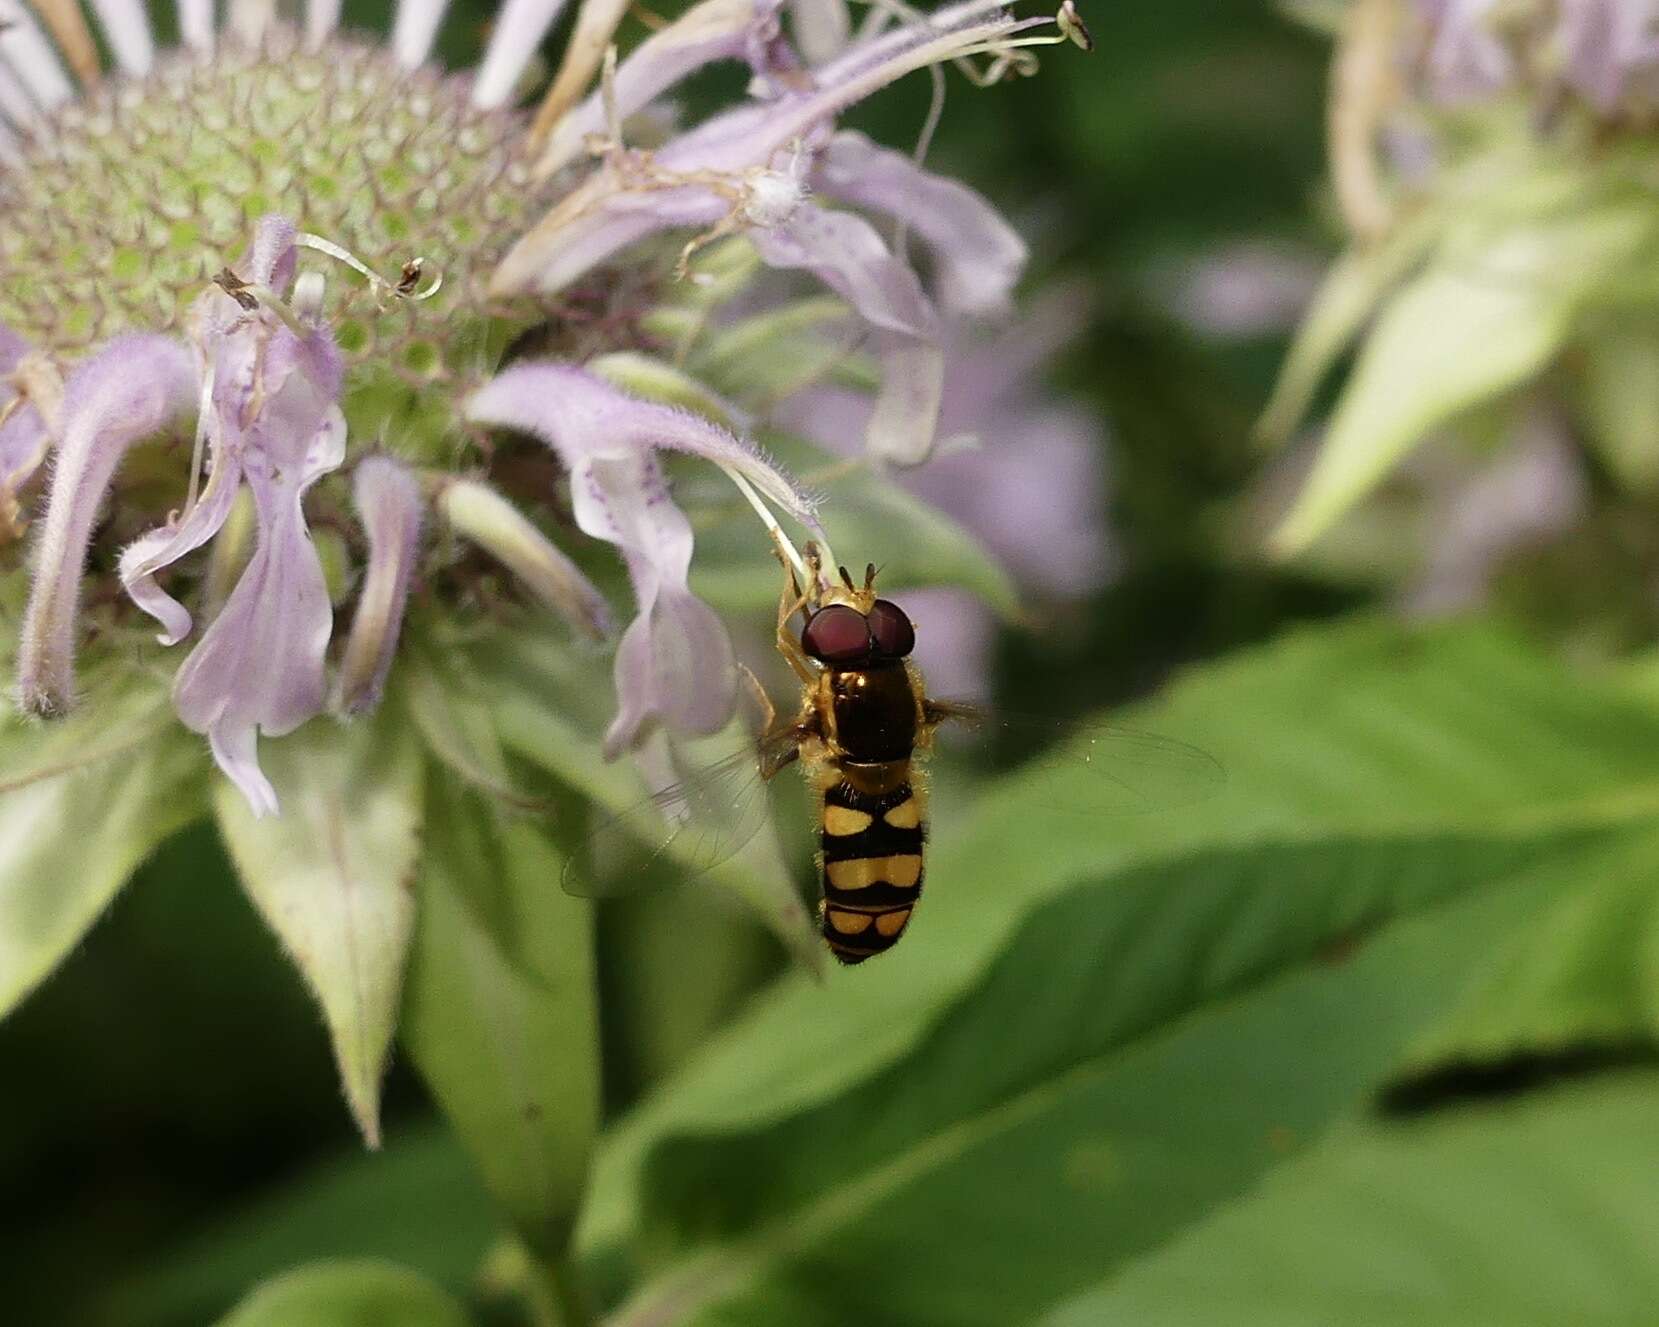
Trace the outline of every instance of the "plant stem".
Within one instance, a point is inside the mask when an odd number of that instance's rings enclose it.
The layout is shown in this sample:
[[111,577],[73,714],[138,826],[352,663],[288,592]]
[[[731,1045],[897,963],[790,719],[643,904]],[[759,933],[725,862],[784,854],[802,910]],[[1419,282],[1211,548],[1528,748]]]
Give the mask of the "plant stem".
[[573,1269],[567,1260],[558,1256],[542,1256],[530,1251],[528,1258],[526,1293],[535,1327],[592,1327],[593,1319],[577,1284]]

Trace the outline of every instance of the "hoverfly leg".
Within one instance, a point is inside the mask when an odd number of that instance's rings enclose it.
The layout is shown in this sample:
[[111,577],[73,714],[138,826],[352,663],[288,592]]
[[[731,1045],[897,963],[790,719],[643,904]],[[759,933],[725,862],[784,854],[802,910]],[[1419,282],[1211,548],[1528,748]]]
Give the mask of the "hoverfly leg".
[[776,630],[777,648],[801,683],[809,687],[815,684],[816,676],[798,640],[788,626],[790,619],[797,613],[809,607],[811,600],[810,588],[803,591],[791,565],[780,549],[776,553],[785,573],[785,585],[780,598]]
[[964,703],[926,698],[922,702],[922,721],[930,729],[952,721],[970,727],[982,727],[987,717],[980,707]]

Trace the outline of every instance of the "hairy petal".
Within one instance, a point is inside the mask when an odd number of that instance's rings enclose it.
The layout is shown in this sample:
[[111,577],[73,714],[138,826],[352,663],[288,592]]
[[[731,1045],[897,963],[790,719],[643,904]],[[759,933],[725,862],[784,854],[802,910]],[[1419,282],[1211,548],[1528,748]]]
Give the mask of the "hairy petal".
[[242,791],[257,816],[277,812],[275,792],[257,765],[257,732],[277,736],[291,731],[322,710],[325,692],[324,660],[332,629],[332,611],[320,560],[306,528],[301,502],[304,490],[343,461],[346,431],[344,416],[333,407],[309,441],[298,463],[248,470],[258,517],[258,537],[253,557],[220,613],[174,678],[174,701],[182,723],[208,735],[217,763]]
[[875,457],[905,466],[925,461],[934,444],[943,386],[944,364],[939,321],[913,270],[890,252],[871,224],[853,215],[805,205],[789,222],[754,236],[758,251],[768,266],[809,269],[873,326],[883,367],[883,385],[866,432],[866,448]]
[[[741,473],[765,496],[812,531],[820,533],[813,498],[758,449],[697,414],[666,404],[639,400],[586,369],[563,363],[544,362],[513,365],[471,397],[466,415],[477,423],[514,429],[540,438],[556,451],[573,474],[591,457],[641,454],[656,449],[688,453]],[[603,539],[610,536],[583,528]]]
[[[624,120],[702,67],[718,61],[750,58],[753,64],[759,51],[769,50],[778,33],[777,15],[782,0],[704,0],[647,38],[617,68],[614,87],[617,113]],[[603,136],[608,130],[603,98],[597,90],[554,126],[536,170],[547,175],[578,158],[590,136]]]
[[587,371],[558,363],[511,367],[472,397],[466,412],[473,421],[530,432],[552,447],[570,472],[575,519],[583,532],[619,547],[627,566],[639,611],[620,641],[614,666],[619,709],[604,742],[609,757],[640,741],[654,721],[697,734],[712,732],[728,720],[735,706],[735,668],[730,642],[717,616],[689,592],[688,579],[694,541],[690,521],[673,501],[654,452],[664,448],[689,452],[740,472],[800,518],[810,519],[810,502],[760,454],[704,419],[673,407],[635,399]]
[[407,467],[389,456],[369,456],[358,465],[353,482],[354,503],[368,540],[369,554],[360,595],[341,663],[340,678],[340,709],[353,715],[377,706],[396,651],[420,545],[424,505],[418,481]]
[[717,614],[693,594],[677,586],[665,586],[649,609],[634,619],[619,644],[613,669],[619,709],[604,737],[604,754],[611,760],[639,741],[647,723],[655,718],[677,732],[698,735],[715,733],[730,719],[736,704],[736,663],[729,637]]
[[993,314],[1004,312],[1029,255],[1024,241],[982,195],[955,181],[924,170],[907,155],[877,146],[863,134],[844,130],[832,138],[817,161],[813,182],[821,191],[845,202],[888,213],[900,220],[933,248],[937,264],[941,302],[948,313]]
[[163,624],[157,641],[166,646],[175,645],[191,632],[193,621],[187,608],[155,584],[155,573],[205,544],[221,530],[230,514],[241,482],[241,468],[236,455],[227,454],[216,457],[211,475],[195,506],[179,521],[146,533],[126,548],[120,557],[119,572],[124,588],[137,606]]
[[24,622],[18,667],[18,698],[24,709],[41,714],[58,714],[72,705],[74,636],[81,578],[94,519],[105,492],[123,455],[131,445],[159,432],[188,411],[194,402],[196,377],[188,354],[180,344],[165,337],[138,335],[119,338],[76,368],[66,383],[61,439],[56,455],[46,515],[35,546],[33,584]]

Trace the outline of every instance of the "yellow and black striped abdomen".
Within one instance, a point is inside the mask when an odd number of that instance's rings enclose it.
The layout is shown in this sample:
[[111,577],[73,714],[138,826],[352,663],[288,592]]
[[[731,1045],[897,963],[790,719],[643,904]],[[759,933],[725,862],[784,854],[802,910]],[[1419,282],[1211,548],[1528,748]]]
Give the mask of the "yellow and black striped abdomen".
[[845,777],[823,791],[821,842],[823,900],[822,932],[832,952],[843,964],[857,964],[892,947],[902,935],[921,891],[923,880],[925,826],[922,803],[909,779],[908,762],[904,762],[882,791],[867,791]]

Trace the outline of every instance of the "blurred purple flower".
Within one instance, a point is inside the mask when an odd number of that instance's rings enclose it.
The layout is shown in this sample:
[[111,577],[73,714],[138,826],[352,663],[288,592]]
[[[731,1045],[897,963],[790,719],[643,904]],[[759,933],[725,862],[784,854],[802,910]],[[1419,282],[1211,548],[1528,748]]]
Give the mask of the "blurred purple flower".
[[1561,0],[1558,36],[1562,48],[1566,82],[1604,114],[1613,110],[1622,98],[1629,76],[1659,61],[1659,38],[1653,30],[1659,18],[1659,4],[1652,0]]
[[1316,257],[1276,243],[1245,241],[1191,257],[1159,282],[1163,302],[1184,325],[1203,336],[1219,338],[1248,338],[1282,333],[1295,325],[1318,287],[1322,272]]
[[1450,491],[1443,491],[1429,524],[1434,532],[1423,571],[1402,596],[1403,609],[1414,616],[1446,616],[1482,603],[1494,574],[1506,559],[1522,549],[1540,544],[1572,527],[1583,515],[1588,495],[1586,476],[1573,443],[1559,423],[1544,415],[1529,420],[1511,446],[1466,474]]
[[[916,496],[950,516],[976,535],[1023,589],[1046,599],[1076,598],[1098,589],[1112,574],[1112,558],[1105,514],[1104,429],[1092,409],[1056,398],[1040,378],[1051,358],[1083,329],[1086,309],[1076,296],[1062,291],[1043,299],[1028,315],[991,337],[960,334],[947,357],[940,433],[948,440],[927,464],[901,473],[897,480]],[[982,694],[993,636],[988,610],[968,593],[931,591],[912,615],[918,624],[918,658],[931,675],[954,676],[964,694]],[[779,408],[778,422],[829,449],[847,454],[870,405],[869,398],[851,390],[820,387],[796,395]]]
[[185,726],[207,735],[216,761],[247,797],[257,816],[278,811],[275,793],[257,765],[257,734],[284,735],[321,711],[325,697],[324,660],[332,629],[332,611],[320,560],[307,530],[301,503],[305,489],[344,460],[346,426],[338,405],[343,367],[330,335],[319,325],[299,334],[265,304],[294,280],[294,228],[285,219],[270,217],[260,222],[241,278],[258,291],[239,300],[220,288],[206,292],[197,303],[193,333],[211,395],[200,423],[210,448],[211,474],[199,500],[176,521],[143,535],[121,557],[121,580],[136,603],[162,623],[161,643],[175,645],[192,630],[191,614],[155,584],[154,574],[211,540],[227,520],[239,486],[245,481],[254,498],[258,536],[252,559],[223,608],[174,677],[174,702]]
[[1488,94],[1505,85],[1514,74],[1514,60],[1507,46],[1492,29],[1489,21],[1498,0],[1417,0],[1417,6],[1427,23],[1430,34],[1427,63],[1431,86],[1436,96],[1449,102],[1473,100]]
[[586,370],[563,364],[539,363],[509,367],[471,398],[466,411],[472,421],[533,434],[553,448],[570,474],[575,521],[585,533],[618,546],[626,564],[639,612],[619,642],[613,671],[619,706],[604,742],[607,758],[633,746],[657,721],[678,732],[697,735],[715,732],[731,718],[736,702],[736,669],[731,643],[721,619],[688,588],[694,534],[688,518],[672,499],[656,453],[661,450],[687,452],[736,473],[796,519],[816,528],[811,501],[764,457],[709,421],[681,409],[632,397]]

